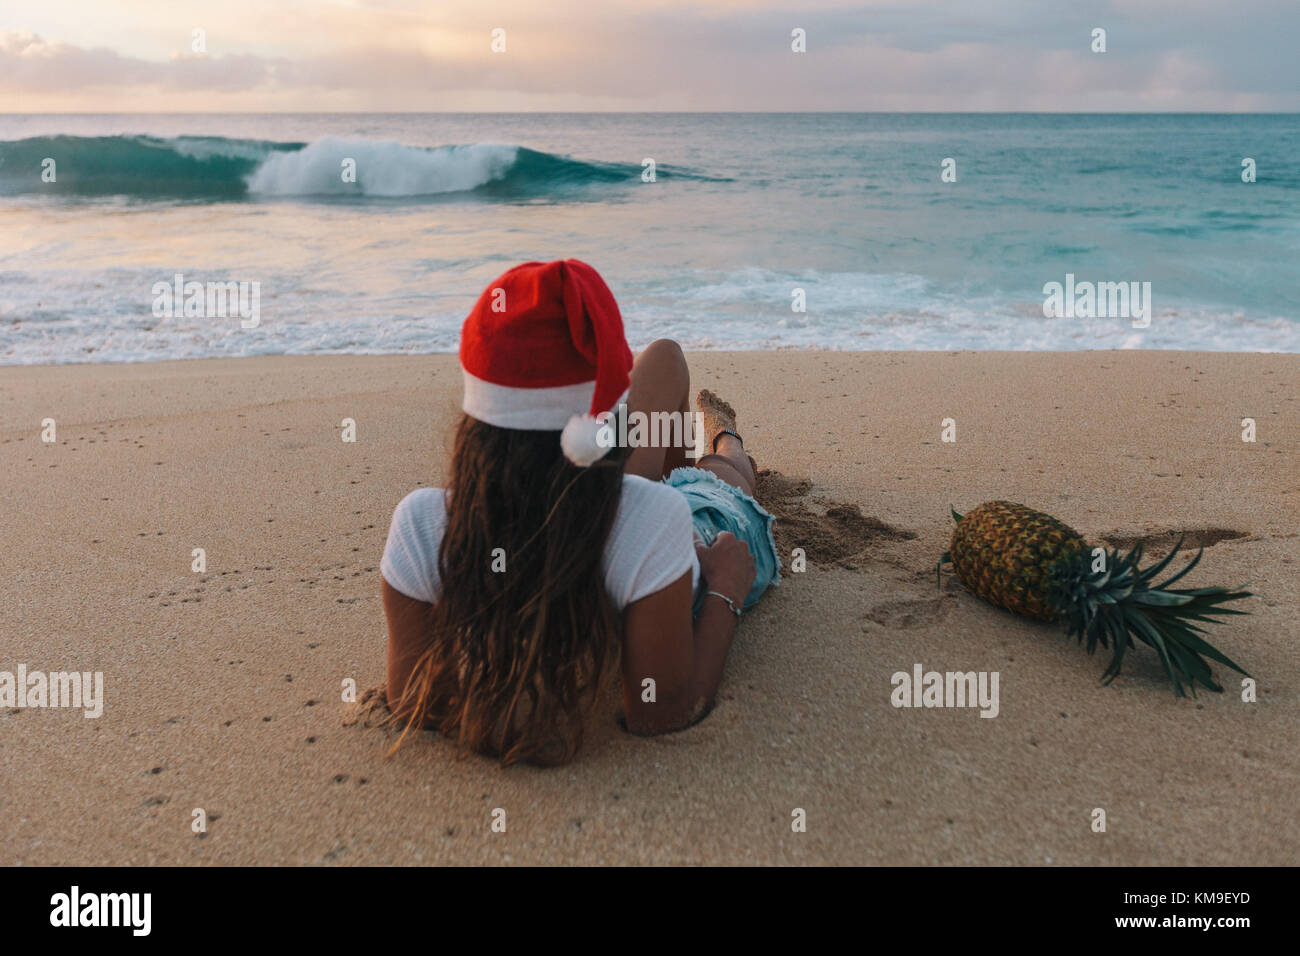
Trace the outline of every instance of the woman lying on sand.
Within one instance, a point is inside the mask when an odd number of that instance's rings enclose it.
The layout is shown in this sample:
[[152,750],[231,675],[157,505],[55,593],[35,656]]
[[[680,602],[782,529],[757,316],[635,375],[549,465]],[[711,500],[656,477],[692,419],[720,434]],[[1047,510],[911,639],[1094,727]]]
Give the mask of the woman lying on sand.
[[618,423],[602,413],[690,413],[688,368],[676,342],[657,340],[633,363],[614,296],[594,269],[578,260],[523,264],[505,273],[484,292],[463,326],[460,352],[466,392],[446,489],[420,489],[405,497],[394,514],[381,566],[388,631],[387,690],[393,716],[410,727],[434,728],[470,750],[513,761],[553,764],[569,761],[581,744],[583,725],[605,675],[620,659],[626,724],[636,734],[659,734],[685,728],[711,709],[738,619],[780,575],[769,515],[754,500],[755,466],[744,450],[731,407],[705,390],[697,398],[710,452],[687,468],[685,447],[607,447]]

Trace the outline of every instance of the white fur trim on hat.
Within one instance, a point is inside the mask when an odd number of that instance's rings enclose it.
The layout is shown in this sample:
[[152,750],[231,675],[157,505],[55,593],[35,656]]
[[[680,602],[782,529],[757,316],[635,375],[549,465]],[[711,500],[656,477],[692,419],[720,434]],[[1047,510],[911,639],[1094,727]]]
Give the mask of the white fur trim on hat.
[[483,381],[462,369],[464,382],[463,410],[472,417],[494,426],[522,430],[560,430],[566,428],[572,416],[590,409],[595,389],[595,381],[566,386],[535,388],[516,388]]

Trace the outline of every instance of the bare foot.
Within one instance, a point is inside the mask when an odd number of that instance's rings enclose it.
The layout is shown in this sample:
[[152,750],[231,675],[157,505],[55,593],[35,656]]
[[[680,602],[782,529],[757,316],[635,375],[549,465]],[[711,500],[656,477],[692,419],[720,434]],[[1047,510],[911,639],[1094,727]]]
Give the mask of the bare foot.
[[[697,408],[701,415],[705,432],[709,441],[708,447],[711,452],[715,449],[719,435],[728,430],[734,432],[738,431],[735,411],[731,405],[708,389],[702,389],[697,393],[696,402]],[[746,454],[755,475],[758,469],[753,457]]]

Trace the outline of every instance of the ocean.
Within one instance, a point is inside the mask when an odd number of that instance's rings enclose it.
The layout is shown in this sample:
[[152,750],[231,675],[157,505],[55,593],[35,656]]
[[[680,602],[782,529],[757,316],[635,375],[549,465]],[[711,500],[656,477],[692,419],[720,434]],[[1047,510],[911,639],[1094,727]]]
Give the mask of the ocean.
[[[1193,349],[1300,352],[1300,115],[823,114],[0,115],[0,364],[108,362],[266,354],[454,352],[462,319],[489,280],[519,261],[577,257],[598,267],[617,296],[634,349],[665,335],[692,349]],[[205,283],[245,283],[258,290],[259,321],[158,309],[158,289],[176,278]],[[1050,285],[1118,283],[1149,291],[1146,319],[1087,306],[1044,315]]]

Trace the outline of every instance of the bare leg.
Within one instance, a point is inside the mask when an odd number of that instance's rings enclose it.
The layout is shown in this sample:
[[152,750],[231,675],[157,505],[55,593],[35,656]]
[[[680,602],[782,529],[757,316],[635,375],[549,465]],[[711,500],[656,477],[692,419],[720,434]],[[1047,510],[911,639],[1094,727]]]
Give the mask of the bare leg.
[[[688,449],[679,445],[668,447],[658,444],[636,447],[630,451],[624,467],[625,472],[653,480],[665,477],[674,469],[690,463],[753,495],[756,482],[756,466],[739,441],[733,435],[721,434],[724,429],[737,430],[735,413],[731,406],[708,390],[700,390],[696,403],[702,417],[706,439],[705,447],[713,450],[692,463],[685,457]],[[631,375],[628,410],[640,412],[648,416],[655,412],[678,412],[686,419],[690,414],[690,378],[688,366],[679,346],[673,340],[661,339],[654,342],[637,357]]]
[[[632,369],[628,407],[629,412],[641,412],[647,417],[656,412],[675,412],[681,414],[683,424],[690,415],[689,393],[690,385],[689,368],[679,345],[672,340],[661,339],[655,341],[638,356]],[[624,472],[656,481],[687,463],[685,447],[666,447],[653,443],[631,449],[624,466]]]

